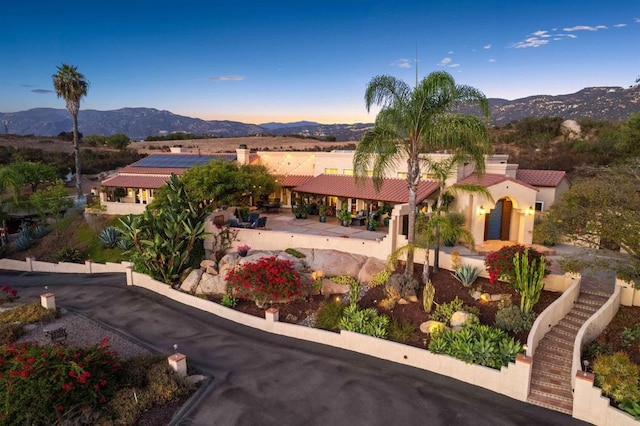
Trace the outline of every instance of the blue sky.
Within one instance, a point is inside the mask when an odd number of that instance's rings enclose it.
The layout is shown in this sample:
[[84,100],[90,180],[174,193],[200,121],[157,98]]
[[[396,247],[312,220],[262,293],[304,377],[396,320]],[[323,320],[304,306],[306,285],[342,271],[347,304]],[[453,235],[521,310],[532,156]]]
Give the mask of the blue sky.
[[0,112],[13,112],[39,107],[64,108],[64,101],[54,96],[51,77],[62,62],[77,66],[90,82],[89,95],[83,100],[81,109],[111,110],[126,107],[150,107],[204,119],[231,120],[253,123],[306,120],[328,123],[373,122],[376,112],[367,113],[363,101],[365,86],[374,75],[389,74],[414,84],[417,67],[420,78],[435,70],[449,71],[459,84],[473,85],[490,97],[513,99],[539,94],[557,95],[575,92],[587,86],[631,86],[640,74],[640,2],[629,0],[592,1],[511,0],[442,2],[420,1],[305,1],[178,1],[172,0],[48,1],[32,0],[4,4],[0,16]]

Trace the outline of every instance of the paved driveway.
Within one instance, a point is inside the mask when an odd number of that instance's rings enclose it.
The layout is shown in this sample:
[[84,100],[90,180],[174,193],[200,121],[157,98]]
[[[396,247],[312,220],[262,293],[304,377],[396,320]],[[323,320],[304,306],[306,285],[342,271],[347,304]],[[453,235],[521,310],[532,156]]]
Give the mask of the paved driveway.
[[489,391],[432,373],[332,348],[256,331],[177,303],[145,290],[125,286],[125,275],[29,274],[0,271],[0,283],[17,287],[23,300],[37,300],[46,285],[55,293],[57,306],[75,310],[126,334],[160,352],[171,354],[174,342],[203,373],[215,378],[205,385],[197,395],[197,399],[185,408],[177,424],[188,425],[439,425],[557,425],[583,424],[568,416],[516,401]]

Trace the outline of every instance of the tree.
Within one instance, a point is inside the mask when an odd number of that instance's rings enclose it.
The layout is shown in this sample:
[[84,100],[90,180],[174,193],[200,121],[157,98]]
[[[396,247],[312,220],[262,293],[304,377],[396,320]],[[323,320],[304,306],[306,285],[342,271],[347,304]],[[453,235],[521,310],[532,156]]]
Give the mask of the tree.
[[35,192],[39,184],[47,182],[53,182],[59,177],[55,167],[50,165],[37,162],[23,161],[18,161],[4,166],[0,166],[0,192],[11,190],[13,197],[13,201],[16,206],[20,203],[21,198],[20,193],[24,186],[30,186],[31,192]]
[[73,200],[69,198],[67,191],[60,179],[55,184],[51,185],[44,189],[38,190],[33,193],[30,198],[30,203],[36,210],[40,216],[43,224],[46,222],[46,217],[51,214],[55,220],[56,235],[58,235],[58,222],[62,212],[67,209],[73,206]]
[[[442,150],[457,153],[464,153],[474,160],[478,172],[484,171],[484,155],[490,151],[488,132],[482,120],[478,117],[454,113],[454,108],[464,104],[478,106],[483,116],[488,117],[489,109],[486,97],[478,90],[469,86],[456,84],[452,76],[445,72],[433,72],[417,84],[413,91],[406,83],[391,76],[377,76],[370,81],[365,91],[365,101],[368,112],[375,104],[382,107],[376,118],[374,128],[366,133],[357,148],[354,158],[354,172],[357,180],[371,170],[375,187],[379,188],[387,171],[399,161],[407,161],[407,182],[409,207],[408,238],[409,247],[415,247],[415,228],[417,187],[421,177],[421,169],[428,166],[426,157],[421,154]],[[407,263],[404,275],[405,282],[410,282],[413,271],[413,249],[407,252]]]
[[106,138],[105,144],[110,147],[119,149],[123,149],[127,147],[130,143],[130,138],[126,135],[121,133],[117,133]]
[[[608,168],[600,168],[592,171],[591,175],[575,182],[548,211],[544,220],[536,226],[536,240],[541,241],[550,241],[557,235],[563,236],[565,240],[587,246],[605,248],[622,248],[629,256],[628,261],[609,266],[627,279],[636,280],[636,284],[640,284],[640,201],[637,188],[640,181],[640,161],[636,160],[625,165]],[[584,262],[576,262],[573,269],[579,270],[587,266]]]
[[57,67],[58,72],[52,76],[54,88],[58,98],[64,98],[66,102],[66,109],[72,118],[73,124],[73,141],[75,158],[76,178],[76,189],[78,198],[82,198],[81,177],[81,166],[78,127],[78,116],[81,98],[87,95],[89,84],[85,79],[85,76],[77,71],[77,67],[63,63],[61,66]]

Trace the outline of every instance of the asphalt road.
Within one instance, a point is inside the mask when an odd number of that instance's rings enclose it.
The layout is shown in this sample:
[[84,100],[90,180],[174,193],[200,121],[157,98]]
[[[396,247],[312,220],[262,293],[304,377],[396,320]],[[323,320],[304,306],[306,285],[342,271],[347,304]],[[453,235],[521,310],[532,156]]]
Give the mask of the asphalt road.
[[24,273],[0,270],[0,284],[18,288],[22,301],[38,300],[46,285],[56,296],[56,304],[83,314],[161,353],[171,354],[175,343],[200,372],[211,378],[182,410],[180,419],[173,424],[188,425],[443,425],[563,425],[584,424],[569,416],[517,401],[498,394],[439,375],[345,351],[253,330],[164,298],[146,290],[126,286],[124,274],[95,275]]

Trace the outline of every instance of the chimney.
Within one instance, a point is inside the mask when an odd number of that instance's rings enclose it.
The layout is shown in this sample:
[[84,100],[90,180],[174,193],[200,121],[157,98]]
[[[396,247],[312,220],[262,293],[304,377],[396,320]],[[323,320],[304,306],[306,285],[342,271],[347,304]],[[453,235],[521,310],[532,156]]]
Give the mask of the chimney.
[[237,158],[237,162],[240,166],[241,165],[249,164],[250,160],[249,155],[250,157],[250,150],[248,149],[246,144],[241,144],[236,150]]

